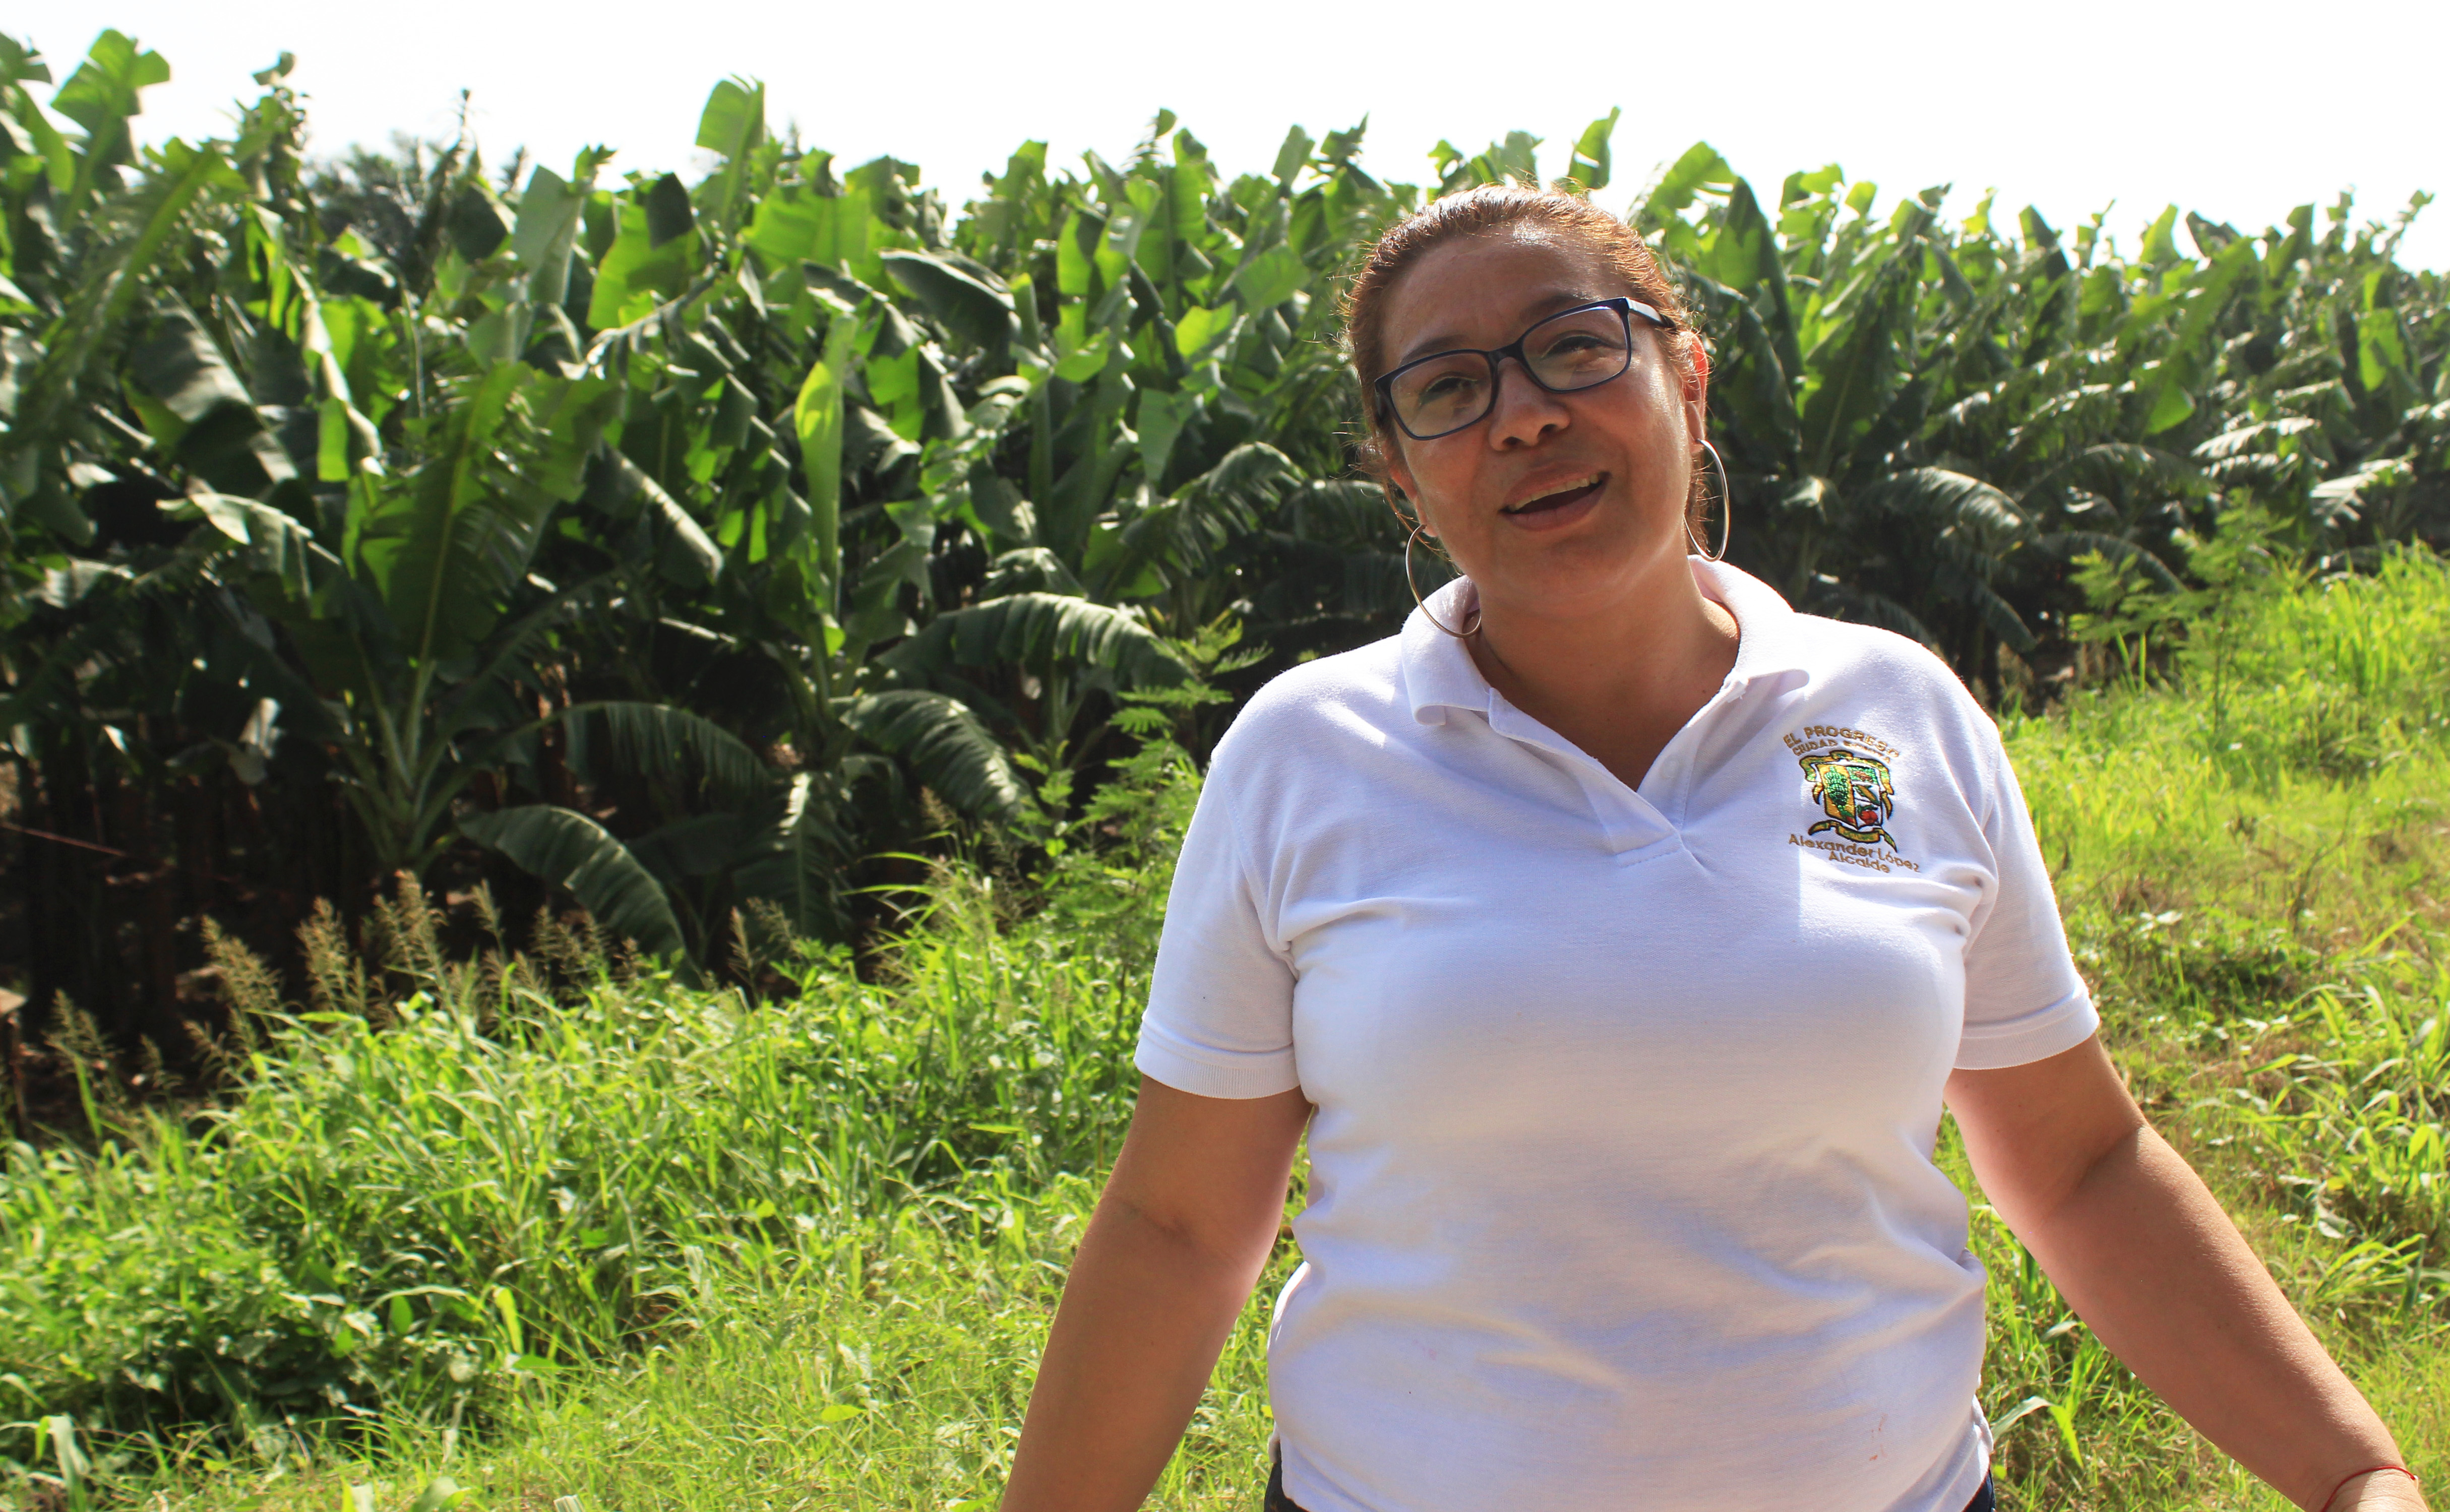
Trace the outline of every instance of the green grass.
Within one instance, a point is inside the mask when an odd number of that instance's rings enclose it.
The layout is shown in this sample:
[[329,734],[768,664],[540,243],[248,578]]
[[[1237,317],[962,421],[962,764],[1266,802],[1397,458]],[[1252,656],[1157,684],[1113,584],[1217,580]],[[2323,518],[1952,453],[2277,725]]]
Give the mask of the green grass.
[[[845,959],[800,951],[773,964],[797,989],[769,1007],[603,968],[574,944],[550,988],[540,969],[446,967],[409,899],[393,911],[387,994],[324,949],[315,998],[236,1056],[248,1090],[224,1111],[176,1120],[94,1107],[112,1140],[12,1153],[0,1184],[0,1504],[303,1509],[406,1508],[449,1478],[472,1508],[943,1508],[993,1503],[1065,1260],[1128,1114],[1128,1056],[1171,844],[1194,788],[1181,766],[1153,757],[1098,822],[1133,843],[1067,858],[1025,910],[988,869],[945,870],[882,979],[860,980]],[[2158,683],[2081,689],[2007,733],[2116,1054],[2159,1126],[2200,1165],[2288,1290],[2394,1424],[2420,1471],[2450,1475],[2450,572],[2409,555],[2359,581],[2244,581]],[[2005,1502],[2015,1508],[2280,1508],[2110,1361],[1987,1210],[1976,1220],[1994,1319],[1983,1401],[1999,1422]],[[1259,1303],[1253,1304],[1157,1504],[1254,1507],[1267,1425]],[[70,1418],[91,1471],[65,1477],[46,1418]],[[234,957],[231,990],[270,1005]]]
[[[2108,1040],[2155,1123],[2204,1173],[2297,1303],[2367,1390],[2421,1467],[2449,1468],[2450,1191],[2442,1139],[2450,1106],[2450,572],[2434,557],[2395,555],[2374,577],[2312,584],[2285,572],[2240,578],[2220,619],[2199,626],[2174,669],[2183,688],[2117,686],[2076,693],[2041,719],[2008,722],[2008,741],[2057,880],[2072,942],[2101,998]],[[2002,1437],[2002,1471],[2019,1505],[2285,1506],[2203,1445],[2076,1327],[2050,1340],[2057,1299],[1995,1231],[1990,1247],[1993,1328],[1985,1396],[1994,1417],[2033,1395],[2072,1412],[2035,1411]]]

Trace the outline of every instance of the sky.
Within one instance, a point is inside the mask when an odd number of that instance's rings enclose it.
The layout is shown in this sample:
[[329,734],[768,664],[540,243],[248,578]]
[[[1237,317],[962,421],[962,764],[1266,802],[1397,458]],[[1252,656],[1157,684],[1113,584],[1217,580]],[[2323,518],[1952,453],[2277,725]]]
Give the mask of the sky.
[[[1227,172],[1266,171],[1291,124],[1319,134],[1370,120],[1363,164],[1384,178],[1431,179],[1428,151],[1443,137],[1472,152],[1517,127],[1546,138],[1542,168],[1557,173],[1584,124],[1620,106],[1615,183],[1598,198],[1620,210],[1658,165],[1706,139],[1766,195],[1790,171],[1835,163],[1891,195],[1948,183],[1959,215],[1993,188],[2004,212],[2033,204],[2061,228],[2100,211],[2123,246],[2169,203],[2253,231],[2353,187],[2361,222],[2396,216],[2415,190],[2450,190],[2450,127],[2440,108],[2450,10],[2440,0],[2332,0],[2323,7],[2247,0],[2064,0],[2047,7],[1896,0],[1659,7],[1570,0],[1355,4],[1244,0],[1222,5],[777,3],[750,0],[707,5],[430,0],[407,7],[133,0],[48,0],[0,26],[41,48],[63,81],[99,29],[113,26],[166,57],[174,77],[146,95],[145,139],[221,133],[256,70],[293,51],[318,152],[455,131],[464,89],[474,132],[496,165],[520,146],[557,167],[594,141],[618,148],[612,170],[691,170],[695,124],[709,88],[727,74],[764,80],[772,122],[854,163],[889,150],[959,203],[1026,137],[1049,141],[1054,165],[1128,152],[1158,107],[1173,108]],[[2401,252],[2410,265],[2450,268],[2450,204],[2421,215]]]

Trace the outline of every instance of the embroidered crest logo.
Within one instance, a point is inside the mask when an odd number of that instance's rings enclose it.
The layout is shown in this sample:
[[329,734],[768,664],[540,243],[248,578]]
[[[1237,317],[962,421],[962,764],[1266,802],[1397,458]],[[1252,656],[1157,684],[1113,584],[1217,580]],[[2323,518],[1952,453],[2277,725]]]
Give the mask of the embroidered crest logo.
[[1885,843],[1894,851],[1899,847],[1884,825],[1895,812],[1896,800],[1891,771],[1887,764],[1876,757],[1842,747],[1831,751],[1799,757],[1812,794],[1828,817],[1810,825],[1807,835],[1832,832],[1857,844]]

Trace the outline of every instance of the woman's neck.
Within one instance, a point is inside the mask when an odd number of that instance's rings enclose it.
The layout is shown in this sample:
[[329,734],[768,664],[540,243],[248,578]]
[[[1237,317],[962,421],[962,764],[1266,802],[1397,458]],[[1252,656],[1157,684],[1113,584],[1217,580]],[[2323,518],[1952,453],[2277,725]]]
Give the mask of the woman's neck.
[[1624,583],[1604,601],[1565,613],[1544,606],[1483,600],[1481,631],[1466,642],[1483,676],[1507,699],[1601,762],[1630,786],[1637,786],[1659,751],[1717,690],[1734,665],[1740,632],[1732,613],[1701,593],[1685,558],[1677,554]]

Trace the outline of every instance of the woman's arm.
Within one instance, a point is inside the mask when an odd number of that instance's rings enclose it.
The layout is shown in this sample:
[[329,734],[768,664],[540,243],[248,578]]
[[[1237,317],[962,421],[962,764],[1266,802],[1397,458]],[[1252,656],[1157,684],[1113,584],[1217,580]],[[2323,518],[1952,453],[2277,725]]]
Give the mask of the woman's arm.
[[1030,1402],[1001,1512],[1129,1512],[1140,1504],[1177,1444],[1226,1339],[1267,1260],[1282,1220],[1291,1166],[1312,1108],[1298,1090],[1249,1100],[1205,1098],[1144,1078],[1130,1132],[1074,1260]]
[[[2198,1176],[2148,1125],[2097,1037],[2061,1055],[2012,1069],[1955,1072],[1947,1091],[1975,1173],[1992,1202],[2097,1337],[2200,1432],[2309,1512],[2318,1512],[2343,1478],[2366,1465],[2405,1463],[2389,1432],[2300,1319]],[[2421,1512],[2424,1502],[2407,1477],[2366,1475],[2341,1488],[2330,1512]]]

